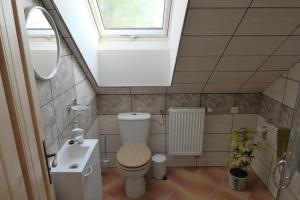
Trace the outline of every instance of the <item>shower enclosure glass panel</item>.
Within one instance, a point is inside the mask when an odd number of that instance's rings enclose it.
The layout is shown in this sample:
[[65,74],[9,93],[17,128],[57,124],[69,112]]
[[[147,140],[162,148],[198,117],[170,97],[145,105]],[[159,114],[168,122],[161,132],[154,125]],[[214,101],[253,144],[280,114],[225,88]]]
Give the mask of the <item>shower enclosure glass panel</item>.
[[[293,120],[291,133],[288,146],[285,165],[283,170],[282,173],[280,182],[281,188],[278,193],[277,198],[279,200],[287,200],[287,198],[293,200],[298,198],[299,200],[300,180],[300,105],[299,94],[298,96],[296,106],[295,108]],[[300,91],[298,91],[298,95],[299,93]]]

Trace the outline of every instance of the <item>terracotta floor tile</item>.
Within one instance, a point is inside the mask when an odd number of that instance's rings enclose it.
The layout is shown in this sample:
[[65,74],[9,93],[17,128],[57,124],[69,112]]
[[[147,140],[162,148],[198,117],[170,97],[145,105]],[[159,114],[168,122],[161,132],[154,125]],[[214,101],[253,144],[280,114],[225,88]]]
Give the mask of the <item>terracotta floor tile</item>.
[[204,179],[213,183],[218,184],[223,181],[228,179],[228,174],[224,172],[225,171],[219,169],[215,167],[201,167],[197,169],[195,172],[195,174],[199,175],[204,178]]
[[106,192],[103,192],[102,200],[114,200],[111,196],[111,195]]
[[220,170],[226,172],[224,173],[228,173],[228,166],[216,166],[218,167],[214,167]]
[[250,171],[248,176],[247,189],[247,190],[252,191],[253,191],[253,190],[257,184],[260,180],[259,178],[254,171]]
[[121,175],[116,171],[117,170],[113,168],[109,168],[107,169],[103,172],[102,173],[102,182],[104,187],[111,183],[116,181],[117,180],[121,178]]
[[196,198],[192,196],[188,193],[183,190],[179,190],[176,192],[168,198],[166,199],[169,200],[206,200],[200,197]]
[[194,173],[200,168],[196,167],[184,167],[184,169],[192,173]]
[[239,198],[221,189],[217,189],[217,190],[213,192],[211,196],[210,195],[209,200],[241,200],[241,198]]
[[[126,193],[125,192],[125,179],[122,178],[115,182],[107,186],[106,191],[114,200],[132,200],[132,198],[127,197]],[[146,193],[140,198],[135,198],[135,200],[155,200],[146,190]]]
[[247,190],[247,189],[243,191],[238,191],[234,190],[231,188],[230,187],[228,181],[228,177],[227,180],[226,180],[219,184],[219,187],[229,193],[243,200],[248,200],[249,196],[250,198],[251,192],[252,191]]
[[190,178],[185,185],[183,185],[184,190],[191,194],[195,197],[201,197],[205,198],[209,196],[216,188],[217,186],[214,184],[203,179],[199,176],[194,176]]
[[189,181],[193,175],[192,173],[183,168],[168,168],[167,171],[168,180],[175,184],[179,186],[182,186],[187,183],[188,179]]
[[108,193],[116,200],[124,200],[129,198],[126,197],[125,190],[125,179],[121,178],[123,179],[120,179],[115,182],[114,182],[106,187],[105,190]]
[[250,199],[253,200],[274,200],[273,196],[271,194],[268,190],[267,188],[262,181],[259,181],[254,188],[251,194]]
[[169,181],[157,180],[153,179],[148,182],[147,183],[146,190],[150,195],[156,199],[164,199],[172,195],[173,194],[178,190],[179,190],[179,187],[178,187]]
[[[228,179],[227,168],[223,167],[202,167],[198,168],[168,168],[167,172],[168,180],[164,181],[152,179],[146,179],[146,191],[145,195],[137,200],[274,200],[266,187],[259,178],[253,171],[249,172],[249,177],[247,187],[245,191],[236,191],[231,189],[228,184]],[[103,183],[105,184],[104,191],[103,200],[130,200],[125,193],[125,178],[121,177],[113,168],[103,173]]]

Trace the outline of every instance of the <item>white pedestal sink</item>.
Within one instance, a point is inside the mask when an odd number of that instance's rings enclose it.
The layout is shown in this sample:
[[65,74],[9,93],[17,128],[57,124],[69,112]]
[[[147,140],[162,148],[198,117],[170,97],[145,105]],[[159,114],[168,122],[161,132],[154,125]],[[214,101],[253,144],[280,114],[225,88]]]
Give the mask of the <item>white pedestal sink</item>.
[[101,200],[102,192],[102,186],[100,168],[99,151],[98,140],[94,139],[86,139],[83,144],[77,144],[77,143],[70,145],[68,140],[57,154],[57,167],[51,169],[51,174],[52,176],[56,194],[56,200]]

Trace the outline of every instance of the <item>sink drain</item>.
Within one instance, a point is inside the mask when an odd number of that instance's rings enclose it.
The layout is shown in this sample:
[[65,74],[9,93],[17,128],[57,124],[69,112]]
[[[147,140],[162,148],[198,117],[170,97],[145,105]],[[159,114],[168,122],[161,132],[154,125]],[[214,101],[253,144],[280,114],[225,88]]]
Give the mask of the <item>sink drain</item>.
[[73,164],[68,168],[73,169],[75,169],[79,167],[78,164]]

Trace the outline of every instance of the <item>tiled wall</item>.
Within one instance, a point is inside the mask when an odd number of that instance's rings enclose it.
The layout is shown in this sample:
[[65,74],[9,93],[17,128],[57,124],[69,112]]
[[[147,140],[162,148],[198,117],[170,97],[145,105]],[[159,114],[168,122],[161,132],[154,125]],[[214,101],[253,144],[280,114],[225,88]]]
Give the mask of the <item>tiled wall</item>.
[[[266,125],[271,123],[274,127],[284,127],[291,128],[293,119],[297,119],[295,108],[298,92],[300,80],[300,63],[298,63],[288,71],[288,73],[284,74],[263,92],[264,95],[262,101],[261,108],[259,112],[258,125],[257,129],[259,135],[262,126]],[[273,194],[275,197],[277,190],[273,183],[273,179],[272,174],[277,163],[276,152],[276,134],[271,134],[267,136],[267,141],[264,145],[261,151],[256,152],[256,158],[253,163],[253,167],[257,173]],[[282,199],[289,199],[293,200],[298,198],[298,200],[300,199],[300,175],[297,173],[293,179],[292,183],[288,190],[283,191]]]
[[[44,127],[45,139],[46,146],[48,153],[56,152],[65,142],[71,135],[70,131],[76,127],[81,127],[87,132],[96,120],[97,115],[96,96],[94,91],[82,70],[63,39],[61,41],[62,46],[61,53],[62,51],[60,67],[55,76],[50,80],[40,80],[36,79],[37,88],[38,90],[41,110],[41,114]],[[90,106],[89,110],[82,112],[78,114],[73,111],[67,111],[66,106],[71,103],[74,99],[77,99],[78,103],[88,105]],[[43,5],[37,0],[27,0],[23,2],[24,8],[34,5]]]
[[[98,117],[100,129],[101,141],[106,137],[107,145],[107,155],[111,160],[111,164],[114,165],[114,158],[117,151],[121,144],[117,119],[118,112],[150,112],[152,116],[149,145],[153,152],[167,153],[168,123],[168,107],[195,107],[204,106],[212,108],[212,112],[207,114],[206,119],[206,124],[204,140],[204,154],[198,158],[189,156],[175,157],[168,157],[168,166],[223,166],[227,164],[229,149],[230,135],[233,129],[244,127],[256,128],[257,116],[260,106],[261,94],[167,94],[163,94],[107,95],[97,95],[99,117]],[[238,106],[240,111],[239,114],[231,114],[229,109],[233,106]],[[162,124],[163,120],[159,110],[163,110],[165,124]],[[104,145],[102,145],[102,153],[104,150]]]

